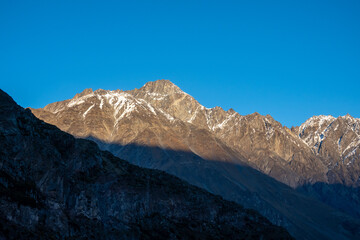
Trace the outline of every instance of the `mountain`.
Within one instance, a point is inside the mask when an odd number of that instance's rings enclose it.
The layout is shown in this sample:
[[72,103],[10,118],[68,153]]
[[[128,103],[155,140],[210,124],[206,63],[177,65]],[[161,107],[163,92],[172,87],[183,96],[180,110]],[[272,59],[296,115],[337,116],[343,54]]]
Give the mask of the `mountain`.
[[100,150],[94,142],[75,138],[54,126],[47,124],[33,116],[31,112],[20,107],[5,93],[0,89],[0,137],[1,141],[0,154],[0,239],[150,239],[293,239],[284,229],[275,226],[255,211],[245,209],[236,203],[227,201],[161,171],[141,168],[115,157],[111,153]]
[[331,116],[316,116],[309,119],[296,130],[295,131],[304,142],[312,149],[314,153],[322,158],[328,169],[327,175],[329,183],[340,183],[349,186],[360,187],[360,120],[348,115],[335,118]]
[[351,239],[359,236],[359,220],[352,217],[345,210],[323,199],[318,192],[324,188],[302,188],[306,186],[314,186],[318,183],[331,184],[328,180],[328,167],[325,161],[295,132],[283,126],[269,115],[263,116],[257,113],[243,116],[231,109],[226,111],[219,107],[206,108],[167,79],[153,82],[149,82],[139,89],[128,91],[91,90],[87,89],[72,99],[49,104],[42,109],[30,109],[37,117],[79,138],[86,138],[95,141],[101,149],[110,151],[115,155],[143,167],[159,169],[177,176],[197,186],[258,211],[276,224],[285,227],[294,236],[299,239]]
[[313,185],[308,184],[300,187],[301,191],[345,212],[354,216],[360,218],[360,120],[348,115],[335,118],[331,116],[315,116],[309,119],[298,128],[293,128],[292,131],[300,137],[309,147],[313,151],[315,155],[319,157],[327,167],[327,184],[319,182]]
[[[327,181],[326,173],[327,169],[323,162],[316,157],[306,143],[300,139],[288,129],[284,127],[270,116],[262,116],[256,113],[248,116],[242,116],[232,110],[225,111],[219,107],[211,109],[206,108],[200,104],[192,97],[167,80],[161,80],[154,82],[148,82],[144,87],[130,91],[112,91],[98,90],[94,92],[90,89],[86,89],[72,99],[47,105],[44,109],[32,110],[36,116],[78,137],[93,137],[104,142],[125,145],[132,143],[148,146],[159,146],[176,150],[182,150],[192,152],[205,159],[213,159],[226,160],[231,159],[242,160],[259,170],[290,186],[295,187],[308,182],[312,183],[322,181]],[[213,141],[214,149],[209,149],[198,144]],[[185,128],[196,132],[191,136],[185,132]],[[148,126],[156,126],[156,130],[161,132],[154,134],[154,128]],[[195,139],[192,143],[190,138]]]

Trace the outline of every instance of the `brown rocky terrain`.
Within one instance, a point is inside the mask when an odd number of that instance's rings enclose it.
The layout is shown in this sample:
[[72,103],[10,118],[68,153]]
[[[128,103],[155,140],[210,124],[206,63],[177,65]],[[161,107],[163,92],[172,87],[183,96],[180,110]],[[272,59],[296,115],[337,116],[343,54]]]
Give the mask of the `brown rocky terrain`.
[[317,156],[321,157],[327,168],[328,183],[340,183],[347,186],[360,187],[360,120],[348,115],[335,118],[331,116],[316,116],[309,119],[297,129],[292,129],[313,151]]
[[[351,210],[359,206],[356,198],[348,197],[353,195],[355,189],[335,190],[331,184],[346,182],[353,186],[356,181],[342,181],[348,174],[340,174],[336,168],[331,168],[329,164],[330,155],[319,154],[303,136],[297,132],[301,127],[291,130],[283,126],[269,115],[265,116],[255,113],[244,117],[231,109],[225,112],[221,107],[205,108],[192,97],[166,79],[145,84],[142,88],[129,91],[86,90],[71,99],[50,104],[42,109],[30,109],[37,117],[77,137],[92,139],[103,149],[140,166],[164,170],[202,188],[259,211],[274,223],[286,227],[295,237],[305,239],[338,239],[350,237],[344,223],[357,221],[317,201],[321,201],[356,217]],[[339,206],[338,202],[350,200],[352,205],[350,209]],[[345,196],[335,201],[330,200],[340,191]],[[352,173],[353,180],[359,177],[359,172],[356,168]],[[311,132],[311,128],[307,128],[306,133]],[[348,134],[349,139],[356,135]],[[323,193],[325,187],[330,190]],[[293,189],[298,187],[298,192]]]
[[255,211],[245,209],[236,203],[227,201],[161,171],[141,168],[130,164],[105,151],[101,151],[94,142],[75,138],[69,134],[60,131],[57,127],[47,124],[33,116],[31,112],[20,107],[7,94],[0,90],[0,205],[0,239],[293,239],[284,229],[273,225]]

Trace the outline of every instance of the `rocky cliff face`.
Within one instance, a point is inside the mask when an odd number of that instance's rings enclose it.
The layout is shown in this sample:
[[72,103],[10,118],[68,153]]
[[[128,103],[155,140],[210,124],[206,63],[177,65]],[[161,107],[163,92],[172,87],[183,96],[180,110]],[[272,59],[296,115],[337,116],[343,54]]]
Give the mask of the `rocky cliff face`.
[[[231,109],[226,111],[219,107],[209,109],[204,107],[192,97],[166,79],[145,84],[142,88],[129,91],[86,90],[72,99],[50,104],[42,109],[32,109],[33,113],[38,117],[77,137],[91,139],[97,142],[102,149],[110,151],[116,155],[140,166],[164,170],[204,189],[240,203],[250,208],[257,209],[274,223],[284,226],[296,237],[311,239],[330,238],[337,239],[355,236],[342,228],[349,217],[307,197],[272,179],[273,178],[292,187],[312,186],[317,183],[331,183],[328,163],[308,145],[297,132],[284,127],[270,116],[263,116],[256,113],[246,116],[242,116]],[[325,188],[319,187],[299,191],[333,206],[337,207],[317,194]],[[337,208],[347,212],[344,208]],[[357,203],[353,201],[355,208]]]
[[141,168],[115,157],[109,152],[100,151],[95,143],[87,140],[77,139],[53,126],[38,120],[29,110],[25,110],[18,106],[7,94],[0,90],[0,205],[0,239],[7,239],[210,239],[291,239],[290,235],[283,229],[275,226],[255,211],[247,210],[233,202],[226,201],[199,188],[192,186],[177,178],[161,171]]
[[294,130],[298,135],[312,150],[316,155],[322,158],[328,170],[327,174],[329,183],[339,183],[348,186],[360,187],[360,120],[348,115],[336,118],[329,116],[316,116],[309,119],[296,130]]

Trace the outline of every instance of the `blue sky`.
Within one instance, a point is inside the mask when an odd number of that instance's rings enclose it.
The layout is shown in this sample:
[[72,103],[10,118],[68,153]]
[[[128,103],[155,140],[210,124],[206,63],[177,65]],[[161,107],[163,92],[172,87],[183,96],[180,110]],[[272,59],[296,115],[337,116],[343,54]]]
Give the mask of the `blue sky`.
[[140,87],[150,80],[169,79],[207,107],[222,106],[225,110],[232,108],[241,114],[259,113],[269,114],[286,126],[298,125],[313,115],[326,114],[337,116],[349,113],[356,118],[360,116],[360,1],[354,0],[333,1],[329,0],[319,1],[223,1],[153,1],[13,1],[1,0],[0,5],[0,88],[6,91],[23,107],[43,107],[48,103],[70,98],[85,88],[120,89],[128,90]]

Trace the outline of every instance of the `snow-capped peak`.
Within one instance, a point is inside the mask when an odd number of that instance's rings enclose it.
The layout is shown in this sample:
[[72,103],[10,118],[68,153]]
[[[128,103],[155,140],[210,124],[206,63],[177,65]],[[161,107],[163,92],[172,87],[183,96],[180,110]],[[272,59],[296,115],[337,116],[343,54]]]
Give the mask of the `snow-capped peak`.
[[[321,115],[317,116],[314,116],[310,118],[304,123],[299,127],[299,136],[306,144],[312,148],[318,148],[321,146],[321,142],[326,138],[326,134],[328,130],[331,125],[336,119],[336,118],[330,115]],[[311,133],[306,135],[305,132],[307,129],[311,129]]]
[[[106,90],[100,89],[93,91],[90,89],[85,89],[81,94],[76,94],[74,98],[63,102],[64,104],[55,105],[50,108],[52,113],[56,114],[70,108],[77,108],[76,111],[82,112],[82,117],[85,118],[92,112],[97,110],[111,112],[114,120],[114,128],[120,120],[132,116],[133,111],[141,114],[157,116],[161,116],[169,121],[175,121],[174,117],[161,109],[156,108],[150,103],[144,99],[135,97],[133,96],[131,91],[113,90]],[[161,94],[153,93],[153,97],[161,97]]]
[[304,123],[300,126],[299,131],[300,135],[304,132],[306,128],[310,127],[321,128],[324,124],[328,124],[328,125],[336,119],[336,118],[330,115],[320,115],[318,116],[314,116],[310,118]]

